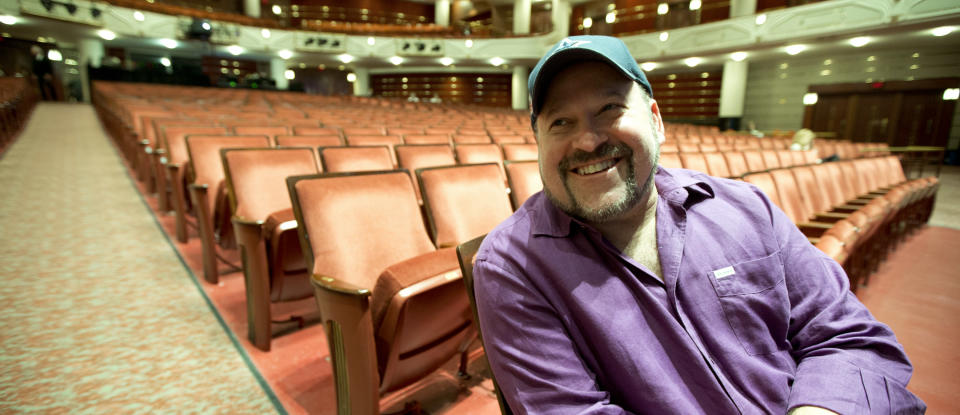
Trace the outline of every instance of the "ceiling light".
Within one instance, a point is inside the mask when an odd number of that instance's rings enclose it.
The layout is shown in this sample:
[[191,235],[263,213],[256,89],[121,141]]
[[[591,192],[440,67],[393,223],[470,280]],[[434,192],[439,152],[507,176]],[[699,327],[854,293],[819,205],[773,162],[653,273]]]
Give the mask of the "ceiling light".
[[960,99],[960,88],[948,88],[944,90],[943,97],[942,95],[943,100],[956,100]]
[[167,57],[162,57],[160,60],[161,65],[165,66],[166,67],[170,67],[172,63],[171,64],[171,60]]
[[766,14],[760,14],[756,16],[755,21],[756,25],[762,25],[766,22],[767,18]]
[[489,60],[489,62],[494,66],[498,66],[502,65],[505,61],[500,57],[494,57]]
[[285,69],[284,75],[285,79],[290,80],[296,79],[295,78],[295,72],[291,69],[287,69],[286,71]]
[[391,63],[395,65],[400,65],[402,62],[403,64],[404,59],[398,56],[393,56],[388,59]]
[[669,36],[668,32],[661,32],[659,36],[659,40],[663,42],[667,41],[669,37]]
[[353,61],[354,59],[355,58],[351,55],[347,54],[342,54],[337,56],[337,59],[341,61],[342,63],[347,64]]
[[265,28],[263,28],[260,33],[263,38],[268,39],[271,37],[271,32],[269,29]]
[[612,12],[610,12],[606,14],[605,18],[605,22],[609,24],[613,24],[616,20],[616,14]]
[[78,62],[76,60],[67,58],[67,59],[64,60],[65,65],[76,66],[78,65]]
[[583,19],[583,27],[588,29],[592,27],[592,19],[593,18],[587,17]]
[[875,61],[876,59],[876,57],[872,55],[867,57],[866,61],[871,62]]
[[292,51],[285,49],[278,51],[278,56],[283,59],[285,60],[290,59],[293,55]]
[[143,13],[139,11],[134,11],[133,16],[133,17],[136,21],[143,22],[145,19],[145,17]]
[[920,54],[919,56],[919,53],[913,53],[912,56],[912,58],[919,58]]
[[827,59],[823,61],[823,65],[828,66],[832,64],[832,59]]
[[375,45],[376,41],[374,37],[368,37],[367,40],[367,44],[371,46]]
[[814,92],[812,92],[804,94],[803,99],[803,104],[806,105],[813,105],[817,103],[818,99],[818,94]]
[[657,8],[657,14],[660,15],[665,15],[667,14],[669,10],[669,6],[665,3],[660,3]]
[[273,5],[271,8],[272,13],[276,15],[280,15],[282,12],[282,10],[280,6],[278,5]]
[[653,62],[645,62],[640,65],[643,70],[647,72],[654,70],[657,66],[657,64]]
[[58,62],[63,60],[62,55],[60,51],[56,49],[50,49],[47,54],[47,58],[51,61],[56,61]]
[[109,30],[105,29],[102,29],[97,31],[98,36],[105,40],[112,40],[116,38],[116,34],[113,32]]
[[473,44],[473,41],[470,39],[466,39],[464,43],[466,48],[472,48]]
[[684,62],[687,66],[692,68],[696,66],[702,62],[702,59],[697,57],[691,57],[686,59],[685,58]]
[[855,47],[861,47],[865,45],[870,42],[870,38],[860,36],[862,37],[856,37],[849,40],[849,44]]
[[177,47],[178,46],[178,42],[177,41],[172,39],[165,38],[159,40],[159,43],[165,47],[169,49],[173,49]]
[[0,23],[2,23],[6,25],[12,25],[16,23],[17,22],[17,18],[13,16],[7,15],[0,15]]
[[785,48],[786,53],[790,55],[796,55],[806,50],[806,46],[804,45],[796,44],[794,45],[790,45]]
[[702,4],[701,5],[701,0],[691,0],[689,4],[689,10],[694,11],[700,9]]
[[227,47],[227,51],[234,56],[242,54],[245,50],[243,48],[237,45],[231,45]]
[[212,27],[209,22],[204,21],[203,23],[202,21],[201,28],[204,30],[209,31],[213,28]]
[[354,73],[348,73],[346,76],[346,80],[349,82],[355,82],[357,78],[356,74]]
[[742,61],[747,57],[747,53],[742,51],[731,53],[730,58],[733,60],[738,62]]
[[452,58],[448,57],[444,57],[439,59],[439,61],[442,65],[447,66],[451,65],[454,61]]
[[935,36],[936,36],[940,37],[945,36],[951,33],[954,29],[954,27],[950,26],[942,26],[940,27],[935,28],[930,32]]
[[823,76],[828,76],[832,73],[831,70],[827,69],[820,71],[820,75]]

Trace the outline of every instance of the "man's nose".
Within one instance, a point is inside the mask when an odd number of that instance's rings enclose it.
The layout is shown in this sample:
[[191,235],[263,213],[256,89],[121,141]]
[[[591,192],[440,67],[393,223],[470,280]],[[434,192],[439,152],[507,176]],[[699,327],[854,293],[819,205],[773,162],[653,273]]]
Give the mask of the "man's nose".
[[574,148],[586,152],[592,152],[607,140],[606,135],[593,125],[588,124],[584,130],[577,136],[573,144]]

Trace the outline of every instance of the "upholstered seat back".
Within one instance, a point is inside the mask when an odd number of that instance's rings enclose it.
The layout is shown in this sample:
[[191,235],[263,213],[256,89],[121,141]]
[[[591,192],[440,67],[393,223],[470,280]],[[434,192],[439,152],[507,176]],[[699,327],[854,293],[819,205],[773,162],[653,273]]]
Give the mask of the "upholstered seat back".
[[497,165],[491,164],[466,165],[420,169],[416,172],[421,186],[425,205],[436,247],[452,247],[462,242],[489,232],[498,224],[513,213],[504,184]]
[[505,167],[507,175],[509,188],[511,189],[510,196],[514,210],[519,209],[528,198],[543,188],[543,183],[539,173],[538,161],[522,161],[520,162],[506,162]]
[[385,146],[374,146],[344,147],[323,147],[319,148],[320,156],[324,172],[332,173],[349,172],[392,170],[394,166],[389,147]]

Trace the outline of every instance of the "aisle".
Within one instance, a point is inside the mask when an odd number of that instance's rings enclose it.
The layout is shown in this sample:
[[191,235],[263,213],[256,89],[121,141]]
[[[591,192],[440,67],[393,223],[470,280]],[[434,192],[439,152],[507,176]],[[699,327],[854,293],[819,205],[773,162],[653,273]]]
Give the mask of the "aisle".
[[259,413],[282,412],[273,395],[265,391],[246,358],[218,320],[135,189],[89,105],[41,103],[20,139],[0,158],[0,305],[0,413],[22,412],[167,413],[196,412]]

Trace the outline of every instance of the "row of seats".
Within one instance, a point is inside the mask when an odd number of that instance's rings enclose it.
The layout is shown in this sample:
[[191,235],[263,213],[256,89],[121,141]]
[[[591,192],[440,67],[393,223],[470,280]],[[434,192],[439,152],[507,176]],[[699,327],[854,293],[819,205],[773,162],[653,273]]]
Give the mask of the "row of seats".
[[777,168],[816,163],[819,160],[815,151],[769,150],[748,150],[746,151],[706,152],[683,152],[679,153],[661,152],[660,157],[660,165],[673,168],[684,168],[703,172],[718,177],[738,178],[750,172],[759,172]]
[[30,114],[38,101],[38,95],[26,78],[6,77],[0,77],[0,155],[10,145],[23,129]]
[[899,160],[894,156],[877,157],[776,169],[744,175],[744,180],[757,186],[822,250],[843,265],[850,279],[852,290],[865,283],[868,277],[885,257],[904,237],[927,221],[932,211],[939,181],[932,177],[910,180],[905,177]]

